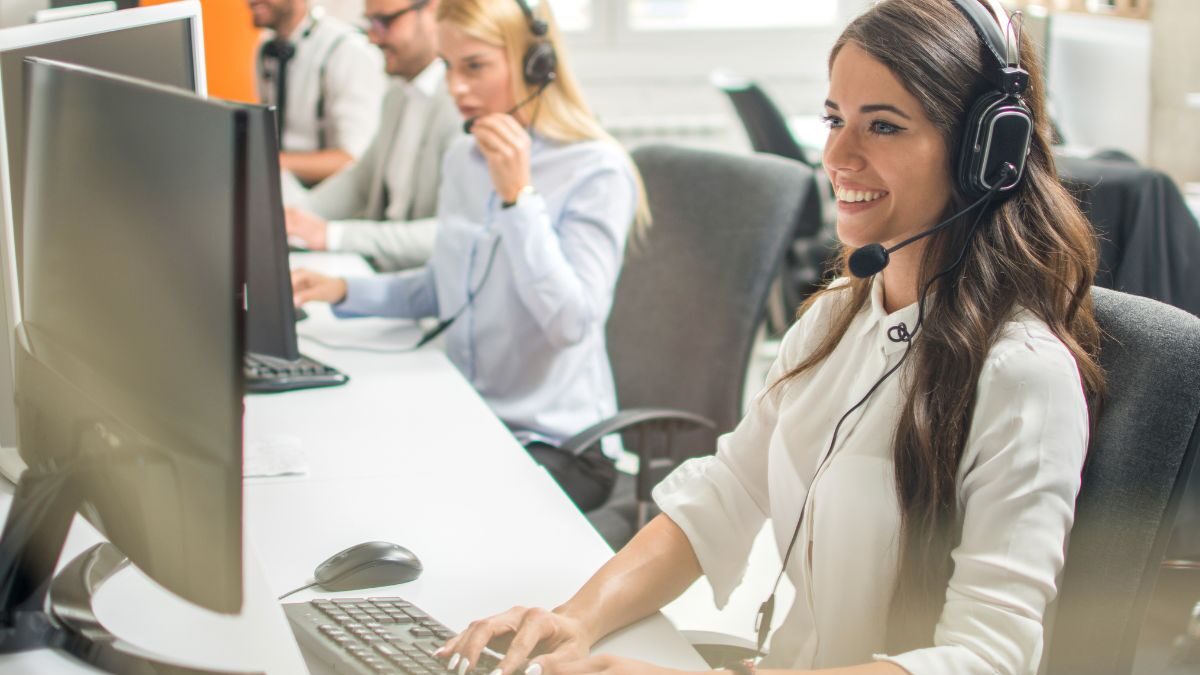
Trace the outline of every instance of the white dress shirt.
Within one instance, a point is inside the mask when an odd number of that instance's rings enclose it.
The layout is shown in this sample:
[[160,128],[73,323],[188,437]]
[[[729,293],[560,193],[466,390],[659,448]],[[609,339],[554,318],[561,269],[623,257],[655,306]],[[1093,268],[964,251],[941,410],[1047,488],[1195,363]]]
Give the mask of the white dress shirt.
[[832,310],[850,294],[836,293],[822,299],[788,331],[765,388],[736,429],[720,438],[716,455],[687,461],[654,490],[656,502],[686,534],[714,590],[716,603],[722,607],[743,576],[749,550],[765,519],[770,517],[781,560],[803,505],[807,504],[800,536],[786,572],[797,589],[796,601],[770,643],[769,667],[805,669],[845,666],[883,658],[914,674],[1037,673],[1043,644],[1042,617],[1056,591],[1088,440],[1088,415],[1080,377],[1070,352],[1041,321],[1021,310],[1006,324],[982,367],[970,430],[956,480],[963,539],[953,553],[955,566],[932,647],[895,655],[884,655],[889,607],[897,577],[900,516],[891,446],[903,403],[903,369],[888,379],[864,406],[846,419],[830,459],[820,466],[837,421],[903,353],[906,345],[889,339],[888,330],[902,322],[911,330],[916,321],[916,305],[887,315],[882,305],[882,287],[877,280],[870,299],[829,358],[779,388],[769,386],[810,354],[828,328]]
[[[378,125],[381,102],[388,83],[381,54],[353,27],[321,12],[318,8],[300,24],[290,38],[296,52],[287,65],[287,97],[281,149],[288,152],[308,152],[326,149],[340,149],[357,158],[365,151]],[[275,60],[259,56],[256,70],[260,99],[266,104],[277,104],[275,79],[278,75]],[[317,119],[322,93],[324,110],[322,119]]]
[[[447,356],[523,443],[538,439],[555,444],[616,412],[615,391],[604,331],[638,194],[630,160],[618,147],[604,142],[555,143],[534,135],[531,152],[531,178],[537,193],[524,195],[515,206],[503,209],[473,136],[459,138],[445,155],[438,211],[439,228],[429,265],[390,276],[348,279],[348,295],[334,310],[341,316],[370,315],[448,318],[463,311],[445,334]],[[620,450],[611,440],[603,448],[611,456]]]

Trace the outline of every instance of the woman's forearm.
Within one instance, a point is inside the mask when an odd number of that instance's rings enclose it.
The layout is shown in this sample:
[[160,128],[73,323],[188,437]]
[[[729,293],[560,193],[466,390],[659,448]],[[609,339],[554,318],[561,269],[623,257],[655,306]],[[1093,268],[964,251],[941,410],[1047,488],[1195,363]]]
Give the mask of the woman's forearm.
[[692,547],[683,531],[667,515],[659,515],[644,528],[588,581],[570,600],[554,611],[579,620],[587,628],[591,644],[618,629],[656,612],[683,592],[701,575],[701,569]]

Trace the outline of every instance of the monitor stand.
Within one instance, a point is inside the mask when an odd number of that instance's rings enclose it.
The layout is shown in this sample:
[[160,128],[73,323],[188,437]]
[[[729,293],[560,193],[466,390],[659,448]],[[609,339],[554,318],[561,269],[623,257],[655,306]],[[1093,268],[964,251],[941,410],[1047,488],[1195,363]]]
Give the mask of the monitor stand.
[[113,635],[97,620],[92,603],[95,593],[104,582],[129,562],[112,543],[97,544],[70,562],[57,576],[53,573],[81,498],[69,467],[51,473],[27,469],[18,482],[0,540],[0,655],[42,648],[56,648],[109,672],[143,675],[213,675],[232,672],[198,669],[163,662]]

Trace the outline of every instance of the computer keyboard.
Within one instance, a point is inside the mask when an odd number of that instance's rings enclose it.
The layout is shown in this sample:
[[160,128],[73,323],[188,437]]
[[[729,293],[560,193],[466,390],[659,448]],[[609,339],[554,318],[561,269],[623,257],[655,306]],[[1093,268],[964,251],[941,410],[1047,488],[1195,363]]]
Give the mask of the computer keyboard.
[[268,393],[310,388],[334,386],[346,383],[349,377],[331,367],[303,355],[295,361],[253,353],[246,353],[244,360],[244,373],[247,391],[255,393]]
[[[433,652],[455,633],[407,601],[394,597],[378,597],[366,599],[321,599],[300,603],[284,603],[283,607],[302,650],[312,659],[319,661],[333,672],[349,675],[395,673],[414,675],[448,675],[445,664],[432,656]],[[485,655],[474,668],[467,672],[471,675],[487,675],[498,664],[494,658]]]

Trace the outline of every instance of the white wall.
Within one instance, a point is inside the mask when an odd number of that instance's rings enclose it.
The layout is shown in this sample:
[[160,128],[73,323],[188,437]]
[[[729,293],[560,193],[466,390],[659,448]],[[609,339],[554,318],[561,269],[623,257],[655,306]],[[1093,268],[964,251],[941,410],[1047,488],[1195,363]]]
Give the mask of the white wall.
[[[749,150],[749,144],[730,104],[708,79],[714,69],[727,68],[756,81],[766,89],[786,115],[820,115],[827,87],[826,61],[831,45],[847,22],[870,5],[872,0],[827,0],[838,5],[838,21],[824,28],[798,29],[780,35],[771,32],[732,34],[695,32],[625,40],[618,46],[598,44],[591,35],[567,34],[568,59],[597,115],[618,137],[630,145],[659,140],[739,151]],[[618,0],[594,0],[605,3]]]
[[0,0],[0,28],[25,24],[30,22],[36,11],[49,8],[51,0]]
[[1143,20],[1067,13],[1060,13],[1051,17],[1049,28],[1048,66],[1047,79],[1049,93],[1068,144],[1097,148],[1115,148],[1125,151],[1143,163],[1149,160],[1150,124],[1151,23]]

